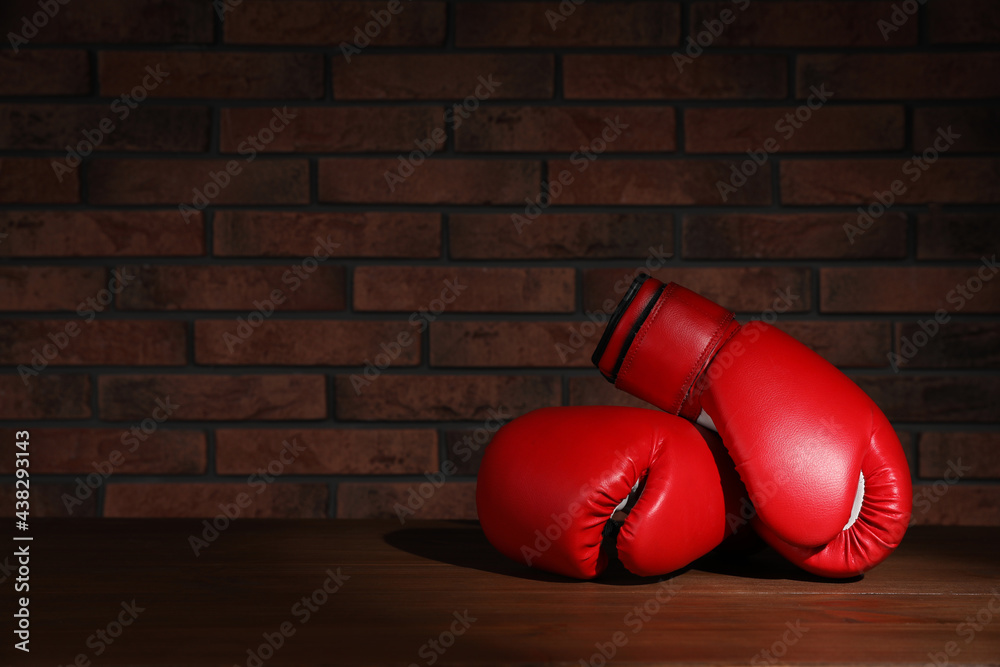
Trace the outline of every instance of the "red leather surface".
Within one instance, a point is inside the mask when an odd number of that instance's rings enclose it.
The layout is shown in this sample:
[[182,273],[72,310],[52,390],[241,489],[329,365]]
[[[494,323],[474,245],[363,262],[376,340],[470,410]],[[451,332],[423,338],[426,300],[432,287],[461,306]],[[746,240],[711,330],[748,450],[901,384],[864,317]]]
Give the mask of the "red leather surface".
[[[714,421],[758,512],[757,528],[763,537],[796,563],[828,576],[850,576],[880,563],[898,544],[908,523],[912,497],[908,468],[896,435],[877,406],[854,383],[809,348],[767,324],[755,322],[739,328],[718,350],[687,399],[687,408],[702,407]],[[716,305],[698,296],[704,307],[670,308],[668,303],[646,320],[642,348],[635,350],[629,373],[620,373],[617,385],[665,409],[676,412],[677,394],[683,387],[676,361],[686,358],[691,372],[698,373],[708,331],[717,325]],[[861,472],[867,480],[861,518],[845,532]]]
[[661,575],[683,567],[718,545],[728,535],[727,511],[737,516],[744,491],[738,479],[721,474],[706,439],[687,421],[659,411],[619,407],[564,407],[536,410],[505,425],[487,446],[477,479],[477,509],[484,532],[491,543],[508,557],[541,569],[579,578],[593,578],[607,566],[607,558],[600,550],[603,530],[616,506],[628,496],[636,482],[645,479],[643,490],[617,536],[617,554],[627,569],[642,576]]
[[828,543],[815,547],[801,547],[783,541],[761,521],[755,519],[754,526],[760,535],[785,557],[809,571],[823,576],[842,577],[860,574],[872,568],[887,557],[901,542],[911,517],[912,489],[910,476],[905,456],[891,425],[877,410],[873,415],[873,429],[870,446],[862,462],[866,477],[864,499],[860,514],[851,528],[841,531]]
[[620,354],[636,322],[662,283],[658,281],[647,279],[639,289],[625,313],[621,317],[612,333],[603,355],[597,365],[604,376],[613,381],[613,374]]
[[[689,419],[695,419],[701,410],[696,397],[691,397],[689,393],[719,348],[738,327],[731,312],[674,283],[669,283],[634,339],[618,374],[616,386],[651,403],[672,414],[679,414]],[[670,339],[670,349],[666,354],[661,342]],[[647,280],[659,286],[659,281]]]

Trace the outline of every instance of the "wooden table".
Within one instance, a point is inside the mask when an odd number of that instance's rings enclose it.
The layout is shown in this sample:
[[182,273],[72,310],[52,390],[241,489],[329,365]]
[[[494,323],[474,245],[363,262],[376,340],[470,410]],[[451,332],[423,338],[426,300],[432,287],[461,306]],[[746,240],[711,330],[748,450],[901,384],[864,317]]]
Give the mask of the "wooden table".
[[[204,531],[202,520],[34,520],[30,553],[31,653],[12,649],[13,575],[4,580],[2,665],[155,665],[214,666],[485,663],[603,665],[602,651],[615,654],[610,664],[781,664],[844,662],[870,664],[931,664],[998,663],[1000,656],[1000,533],[997,529],[913,528],[898,553],[866,576],[850,582],[821,581],[785,564],[769,550],[750,557],[707,559],[665,581],[639,579],[619,570],[595,582],[573,581],[520,567],[493,551],[475,522],[439,521],[236,521],[195,555],[188,539]],[[281,648],[267,646],[265,635]]]

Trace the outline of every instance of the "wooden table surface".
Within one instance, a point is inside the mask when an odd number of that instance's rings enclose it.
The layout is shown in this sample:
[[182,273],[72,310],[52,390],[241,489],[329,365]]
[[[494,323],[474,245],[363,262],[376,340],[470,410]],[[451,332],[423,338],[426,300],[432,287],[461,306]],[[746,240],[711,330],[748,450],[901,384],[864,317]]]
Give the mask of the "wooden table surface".
[[600,649],[614,657],[608,664],[814,664],[818,663],[931,664],[1000,664],[1000,530],[969,528],[914,528],[894,556],[866,576],[847,582],[821,581],[785,564],[768,549],[753,556],[708,558],[664,581],[636,578],[620,570],[593,582],[574,581],[520,567],[493,551],[475,522],[443,521],[237,521],[195,556],[188,539],[204,530],[201,520],[35,520],[30,551],[31,654],[12,649],[13,573],[4,573],[2,665],[129,665],[240,666],[378,664],[527,663],[605,664]]

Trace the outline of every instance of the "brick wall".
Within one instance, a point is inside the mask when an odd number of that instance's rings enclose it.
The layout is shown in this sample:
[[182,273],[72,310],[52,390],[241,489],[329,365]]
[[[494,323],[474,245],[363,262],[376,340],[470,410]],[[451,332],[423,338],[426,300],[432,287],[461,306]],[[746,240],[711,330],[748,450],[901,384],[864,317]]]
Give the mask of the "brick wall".
[[215,516],[222,505],[254,517],[389,517],[408,502],[419,517],[473,517],[475,472],[483,446],[501,421],[543,405],[635,403],[602,380],[588,362],[605,316],[640,267],[685,285],[749,317],[772,319],[846,371],[893,419],[913,463],[919,523],[1000,524],[1000,281],[984,263],[1000,246],[1000,9],[991,0],[647,2],[355,2],[243,0],[5,0],[0,15],[7,48],[0,52],[0,421],[3,512],[12,513],[14,431],[30,429],[35,516]]

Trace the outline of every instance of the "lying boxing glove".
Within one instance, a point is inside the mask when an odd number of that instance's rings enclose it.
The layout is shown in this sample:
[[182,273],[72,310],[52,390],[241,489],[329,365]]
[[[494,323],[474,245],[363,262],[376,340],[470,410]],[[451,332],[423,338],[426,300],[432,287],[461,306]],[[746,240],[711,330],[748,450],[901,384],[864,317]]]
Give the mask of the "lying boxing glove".
[[899,544],[910,520],[912,493],[909,469],[898,438],[885,416],[862,390],[828,362],[780,330],[758,321],[740,327],[730,311],[680,286],[642,277],[636,280],[613,315],[592,360],[614,385],[667,411],[717,429],[755,506],[755,529],[776,550],[808,571],[828,577],[850,577],[864,572],[885,559]]
[[540,569],[586,580],[600,574],[608,564],[608,550],[616,554],[629,571],[642,576],[662,575],[677,570],[712,550],[731,532],[726,519],[738,516],[746,494],[716,434],[698,431],[690,422],[659,411],[624,407],[560,407],[535,410],[504,425],[486,448],[477,479],[476,501],[479,519],[488,540],[508,557]]

